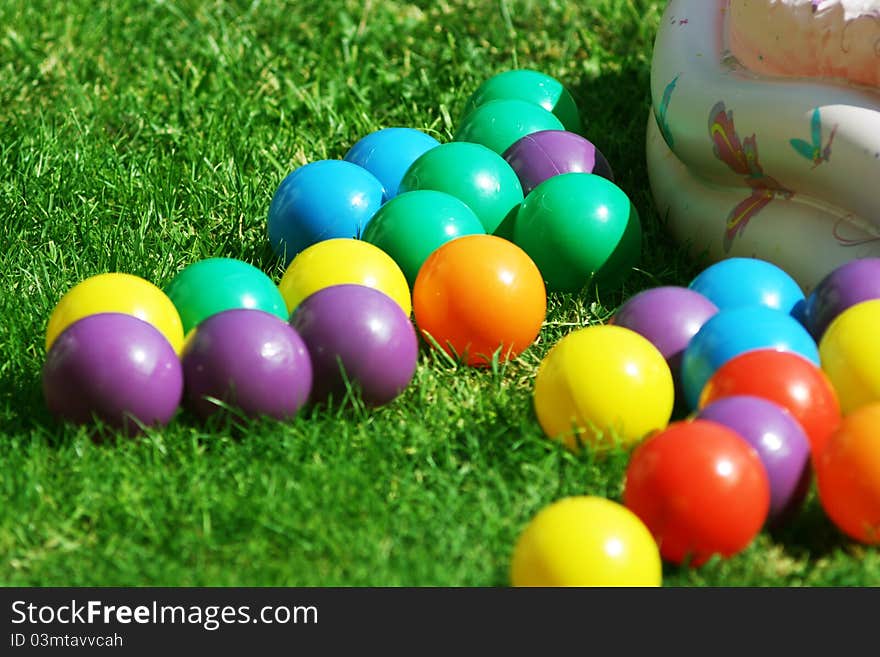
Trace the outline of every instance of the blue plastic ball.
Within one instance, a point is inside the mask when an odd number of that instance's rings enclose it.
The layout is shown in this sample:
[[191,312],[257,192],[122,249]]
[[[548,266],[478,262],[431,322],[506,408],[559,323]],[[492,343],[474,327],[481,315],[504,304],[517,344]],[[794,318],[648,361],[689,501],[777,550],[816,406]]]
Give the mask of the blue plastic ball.
[[695,277],[688,287],[710,299],[720,310],[759,305],[797,315],[805,302],[805,295],[795,280],[786,272],[778,266],[767,261],[755,258],[741,257],[732,257],[718,262],[707,268]]
[[346,153],[344,160],[363,167],[375,176],[383,185],[385,200],[389,200],[397,195],[400,182],[407,170],[419,156],[440,144],[438,140],[417,129],[401,127],[392,127],[379,130],[369,134],[361,139]]
[[268,233],[270,244],[286,265],[300,252],[320,241],[335,238],[358,238],[383,201],[383,184],[371,173],[358,165],[341,160],[319,160],[296,169],[283,180],[276,191],[270,205],[268,219]]
[[726,362],[739,354],[758,349],[772,349],[797,353],[819,366],[820,362],[817,344],[804,327],[789,314],[760,305],[721,310],[705,322],[689,343],[682,358],[681,377],[686,403],[690,409],[696,409],[702,389],[717,369]]

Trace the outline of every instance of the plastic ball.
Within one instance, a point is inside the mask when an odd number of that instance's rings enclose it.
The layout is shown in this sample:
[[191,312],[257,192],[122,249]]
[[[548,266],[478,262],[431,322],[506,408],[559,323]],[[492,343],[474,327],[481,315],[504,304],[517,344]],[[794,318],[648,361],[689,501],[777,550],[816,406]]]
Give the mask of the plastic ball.
[[385,200],[390,200],[397,195],[400,182],[407,170],[419,156],[440,144],[437,139],[419,130],[405,127],[391,127],[372,132],[361,139],[344,155],[344,160],[359,165],[371,173],[382,183]]
[[704,387],[699,402],[700,408],[726,397],[742,395],[757,396],[775,403],[786,409],[803,428],[810,442],[813,457],[820,454],[832,433],[836,430],[841,420],[841,411],[835,390],[824,372],[813,362],[795,353],[770,349],[760,349],[743,353],[732,358],[718,368]]
[[305,342],[311,357],[314,377],[312,399],[315,403],[343,399],[348,385],[357,389],[365,403],[372,406],[387,404],[398,396],[409,384],[417,368],[418,340],[412,322],[393,299],[378,290],[366,286],[349,284],[324,288],[305,299],[292,314],[290,322]]
[[184,381],[180,359],[164,335],[152,325],[129,314],[111,312],[88,315],[68,325],[51,345],[42,372],[42,386],[47,407],[55,416],[75,424],[89,424],[96,419],[133,436],[141,431],[141,426],[161,426],[167,424],[175,415],[182,397]]
[[842,412],[846,415],[866,404],[880,399],[880,339],[880,299],[861,302],[847,309],[833,320],[820,340],[819,351],[822,367],[837,392]]
[[513,241],[524,249],[536,262],[550,291],[576,292],[592,281],[603,286],[618,285],[639,261],[641,248],[641,228],[638,213],[626,194],[612,182],[597,175],[585,173],[568,173],[549,178],[530,192],[523,202],[513,225]]
[[204,419],[230,406],[251,418],[264,416],[282,420],[292,418],[308,400],[312,383],[312,367],[304,342],[287,321],[261,310],[237,308],[213,314],[199,324],[186,343],[182,358],[186,387],[186,403]]
[[621,504],[597,496],[579,496],[561,499],[542,509],[529,523],[520,535],[514,548],[510,576],[511,584],[516,587],[535,586],[544,587],[577,586],[581,587],[614,586],[656,587],[662,585],[662,563],[657,544],[649,531],[638,517]]
[[563,130],[563,125],[553,113],[534,103],[517,99],[499,99],[487,102],[477,107],[463,118],[454,136],[455,141],[469,142],[481,144],[501,155],[517,141],[527,135],[544,130]]
[[556,343],[540,364],[535,380],[534,403],[538,420],[545,434],[552,439],[560,440],[570,449],[577,450],[583,443],[597,449],[608,446],[615,437],[625,446],[636,443],[651,432],[665,427],[670,420],[674,401],[673,379],[668,365],[662,354],[645,338],[632,330],[612,325],[595,325],[576,330]]
[[817,346],[805,328],[789,314],[760,305],[739,307],[720,311],[708,320],[691,340],[682,357],[681,374],[685,400],[690,408],[696,408],[703,388],[718,368],[733,357],[745,352],[758,349],[771,349],[794,352],[819,365],[819,355]]
[[516,174],[510,166],[499,154],[484,146],[468,142],[450,142],[430,150],[418,158],[403,176],[398,193],[420,190],[434,190],[447,193],[463,201],[478,217],[487,233],[494,233],[504,221],[515,214],[523,199],[522,188]]
[[477,216],[462,200],[445,193],[432,190],[420,190],[400,194],[383,205],[368,226],[362,239],[375,245],[391,256],[401,269],[412,288],[421,266],[432,252],[450,240],[464,235],[485,234],[485,229]]
[[722,310],[758,305],[764,306],[797,316],[805,302],[804,293],[792,277],[778,266],[762,259],[742,257],[732,257],[720,261],[705,269],[690,282],[689,288],[706,296]]
[[803,314],[804,324],[816,339],[820,340],[826,329],[835,318],[847,309],[861,302],[880,298],[880,258],[864,258],[850,261],[836,268],[819,282],[807,298]]
[[286,265],[303,250],[321,241],[336,238],[358,238],[383,201],[384,191],[382,183],[371,173],[361,166],[342,160],[321,160],[301,166],[284,178],[272,198],[268,216],[268,237],[273,249]]
[[490,364],[496,351],[501,361],[515,357],[535,341],[546,315],[546,291],[537,267],[519,247],[502,238],[489,235],[470,235],[451,240],[434,251],[427,259],[419,272],[413,290],[414,315],[418,328],[427,339],[469,365],[482,366]]
[[581,132],[581,118],[576,104],[570,92],[556,79],[546,74],[531,69],[513,69],[496,74],[482,83],[466,102],[463,114],[467,115],[480,105],[499,99],[518,99],[534,103],[555,114],[563,125],[565,130],[577,133]]
[[680,380],[681,358],[690,341],[708,319],[718,313],[718,307],[704,296],[688,288],[675,286],[663,286],[642,291],[625,301],[611,318],[610,323],[633,330],[647,338],[661,353],[667,361],[677,384]]
[[409,286],[403,272],[390,256],[375,245],[360,240],[339,238],[318,243],[301,252],[288,266],[279,284],[279,288],[289,311],[293,311],[303,299],[326,287],[343,284],[355,284],[368,286],[381,291],[396,301],[408,317],[411,312],[412,304]]
[[782,526],[801,509],[812,478],[810,443],[802,427],[787,410],[775,403],[760,397],[741,395],[721,398],[707,405],[697,413],[696,418],[713,421],[733,429],[756,450],[767,472],[770,488],[770,503],[767,524],[772,527]]
[[268,275],[253,265],[237,259],[220,257],[201,260],[187,266],[177,274],[165,288],[165,292],[178,310],[185,335],[205,318],[222,311],[237,308],[246,308],[262,310],[273,314],[286,321],[288,316],[284,300],[277,286]]
[[55,306],[50,316],[46,332],[45,346],[48,351],[59,334],[75,321],[90,315],[100,313],[122,313],[132,315],[153,325],[168,340],[175,352],[180,353],[183,346],[184,334],[180,316],[171,299],[157,286],[141,277],[124,273],[104,273],[83,280],[68,291]]
[[873,402],[858,409],[844,419],[837,432],[829,439],[827,447],[816,461],[815,467],[819,500],[826,514],[841,531],[851,538],[863,543],[876,545],[880,544],[880,403]]
[[548,178],[565,173],[592,173],[613,181],[614,177],[610,165],[602,153],[588,140],[577,134],[563,130],[546,130],[532,133],[519,139],[501,154],[515,171],[526,195],[539,184]]
[[709,420],[674,422],[666,429],[651,436],[635,449],[626,470],[623,496],[624,504],[646,524],[659,545],[662,558],[674,564],[698,567],[716,555],[726,559],[745,549],[760,532],[768,516],[770,501],[770,487],[766,471],[757,452],[732,429]]

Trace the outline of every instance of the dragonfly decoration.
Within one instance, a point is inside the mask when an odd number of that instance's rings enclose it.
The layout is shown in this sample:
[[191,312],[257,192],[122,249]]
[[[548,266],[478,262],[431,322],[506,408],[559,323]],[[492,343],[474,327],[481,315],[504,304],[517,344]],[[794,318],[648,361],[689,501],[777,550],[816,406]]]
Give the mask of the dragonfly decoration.
[[823,147],[821,114],[819,108],[815,108],[812,115],[811,122],[811,143],[799,138],[790,139],[790,143],[794,150],[803,157],[813,162],[813,169],[822,163],[830,161],[832,143],[838,127],[836,123],[832,128],[829,135],[828,141]]
[[718,101],[711,110],[709,117],[709,136],[713,143],[714,155],[737,174],[743,176],[746,184],[751,190],[750,195],[731,210],[727,218],[723,243],[725,252],[729,251],[734,240],[757,214],[777,197],[790,199],[795,193],[785,187],[775,179],[765,173],[759,161],[757,140],[754,134],[741,141],[736,131],[732,110],[727,110],[723,101]]

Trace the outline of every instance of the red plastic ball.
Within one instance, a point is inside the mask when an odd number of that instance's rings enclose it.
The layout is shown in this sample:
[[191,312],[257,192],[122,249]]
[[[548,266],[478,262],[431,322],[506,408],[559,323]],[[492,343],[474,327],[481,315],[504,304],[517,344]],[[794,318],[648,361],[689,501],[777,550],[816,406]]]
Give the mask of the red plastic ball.
[[633,453],[626,472],[623,503],[640,517],[658,541],[662,558],[673,563],[700,567],[713,556],[730,557],[746,548],[762,529],[769,512],[770,490],[767,474],[757,452],[731,428],[709,420],[678,421],[645,440]]
[[841,421],[841,410],[837,395],[827,375],[812,362],[794,353],[763,349],[744,353],[729,360],[718,369],[704,387],[699,404],[700,409],[718,399],[735,395],[751,395],[769,400],[787,409],[801,425],[810,441],[812,458],[816,458],[821,452],[830,436],[838,427]]

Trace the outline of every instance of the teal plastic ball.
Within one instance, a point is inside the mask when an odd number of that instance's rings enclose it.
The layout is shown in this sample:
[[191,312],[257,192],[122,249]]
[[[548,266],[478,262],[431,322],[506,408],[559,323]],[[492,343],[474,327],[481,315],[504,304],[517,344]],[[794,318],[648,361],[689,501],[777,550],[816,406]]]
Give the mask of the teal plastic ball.
[[186,266],[167,285],[164,290],[179,313],[185,335],[202,321],[219,312],[234,309],[258,309],[274,315],[284,320],[288,319],[286,305],[278,287],[267,274],[255,266],[234,258],[215,257],[201,260]]
[[465,141],[481,144],[502,155],[511,146],[522,138],[535,133],[550,130],[563,131],[563,125],[553,113],[536,104],[516,99],[502,99],[491,101],[477,107],[463,119],[455,135],[455,141]]
[[637,211],[626,194],[617,185],[598,175],[587,173],[569,173],[551,177],[534,188],[524,200],[513,224],[513,241],[526,251],[538,266],[550,291],[577,292],[590,283],[610,287],[618,286],[639,262],[641,250],[641,225]]
[[544,73],[530,69],[512,69],[495,75],[483,82],[467,101],[464,108],[463,116],[467,115],[477,107],[493,100],[504,99],[518,99],[534,103],[555,114],[568,132],[582,133],[582,121],[575,101],[569,90],[558,80]]
[[511,215],[517,211],[523,199],[522,186],[515,172],[502,156],[483,145],[467,142],[449,142],[427,151],[414,162],[402,179],[398,193],[420,190],[432,190],[444,192],[461,200],[477,215],[486,232],[492,234]]
[[403,272],[412,289],[421,266],[434,250],[449,241],[463,235],[486,234],[479,219],[467,205],[457,198],[446,193],[433,190],[418,190],[398,195],[380,208],[367,227],[362,239],[375,245],[391,256]]

